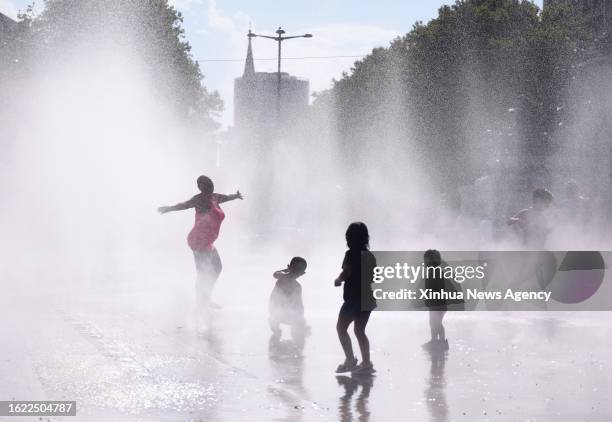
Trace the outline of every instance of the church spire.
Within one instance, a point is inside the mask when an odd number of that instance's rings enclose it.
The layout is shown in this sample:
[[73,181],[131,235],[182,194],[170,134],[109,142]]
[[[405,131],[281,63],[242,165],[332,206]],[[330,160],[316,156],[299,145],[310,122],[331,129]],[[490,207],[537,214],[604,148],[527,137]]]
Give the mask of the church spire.
[[249,31],[247,35],[248,39],[248,47],[244,70],[243,77],[251,77],[255,74],[253,54],[252,51],[251,39],[254,35],[249,28]]

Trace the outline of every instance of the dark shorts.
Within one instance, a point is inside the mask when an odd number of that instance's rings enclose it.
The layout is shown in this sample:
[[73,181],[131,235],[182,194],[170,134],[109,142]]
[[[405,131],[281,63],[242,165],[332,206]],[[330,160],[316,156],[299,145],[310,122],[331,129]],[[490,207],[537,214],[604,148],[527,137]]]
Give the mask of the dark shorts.
[[360,302],[356,301],[345,301],[340,309],[339,315],[344,316],[355,318],[360,316],[364,316],[369,315],[372,311],[363,311]]
[[445,312],[449,309],[447,309],[447,305],[443,304],[445,305],[427,305],[429,311],[438,311]]

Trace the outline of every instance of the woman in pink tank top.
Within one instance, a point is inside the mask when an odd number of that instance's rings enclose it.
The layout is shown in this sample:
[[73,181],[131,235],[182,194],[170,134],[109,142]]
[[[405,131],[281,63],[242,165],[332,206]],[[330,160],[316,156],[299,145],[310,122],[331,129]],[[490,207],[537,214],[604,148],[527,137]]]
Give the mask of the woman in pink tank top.
[[158,211],[163,214],[169,212],[195,208],[195,223],[187,238],[188,245],[193,250],[197,274],[196,291],[198,302],[198,306],[201,310],[211,305],[210,299],[214,285],[222,269],[222,263],[214,243],[218,237],[221,225],[225,215],[220,206],[221,203],[243,198],[239,191],[232,195],[226,195],[214,193],[214,185],[211,179],[203,175],[197,178],[197,183],[200,193],[196,195],[187,201],[171,206],[160,207]]
[[218,237],[222,221],[226,217],[215,196],[211,196],[209,200],[208,211],[203,213],[196,209],[195,216],[195,223],[187,238],[189,247],[194,251],[211,251],[215,248],[213,243]]

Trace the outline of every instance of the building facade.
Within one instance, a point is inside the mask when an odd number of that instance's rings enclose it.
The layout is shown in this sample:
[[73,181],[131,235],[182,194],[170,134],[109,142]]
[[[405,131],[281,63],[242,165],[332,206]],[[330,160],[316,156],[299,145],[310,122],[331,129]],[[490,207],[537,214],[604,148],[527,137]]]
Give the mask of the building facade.
[[13,33],[16,30],[18,23],[4,14],[0,13],[0,34],[5,35]]
[[268,142],[290,129],[307,110],[309,103],[309,81],[282,72],[280,80],[280,114],[278,109],[279,89],[278,72],[256,72],[255,70],[251,40],[250,36],[243,75],[234,81],[234,129],[241,140],[263,146]]

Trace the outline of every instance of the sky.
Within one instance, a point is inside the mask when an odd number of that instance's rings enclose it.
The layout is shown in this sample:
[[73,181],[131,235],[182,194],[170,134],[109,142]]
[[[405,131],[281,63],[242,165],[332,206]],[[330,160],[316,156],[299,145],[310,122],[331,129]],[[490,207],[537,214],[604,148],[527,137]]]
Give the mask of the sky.
[[[359,57],[306,59],[290,59],[299,57],[344,56],[358,56],[366,54],[376,47],[387,46],[392,39],[409,32],[416,20],[426,22],[436,16],[439,6],[455,1],[435,0],[363,0],[358,2],[353,0],[296,0],[289,2],[262,0],[257,2],[241,0],[169,0],[183,14],[186,37],[191,45],[194,58],[199,61],[205,76],[204,83],[208,89],[218,91],[226,105],[221,120],[222,126],[227,127],[233,123],[233,80],[242,74],[247,45],[247,33],[250,26],[255,33],[270,35],[281,25],[289,35],[313,34],[313,38],[289,40],[283,43],[283,55],[282,70],[310,80],[311,92],[321,91],[330,87],[332,80],[349,71],[352,65]],[[276,71],[276,43],[271,40],[254,38],[253,43],[256,71]],[[0,12],[15,18],[18,10],[24,9],[33,0],[0,0]],[[233,58],[238,61],[208,61]],[[536,4],[541,7],[542,0],[535,0]],[[41,8],[42,0],[35,1]]]

